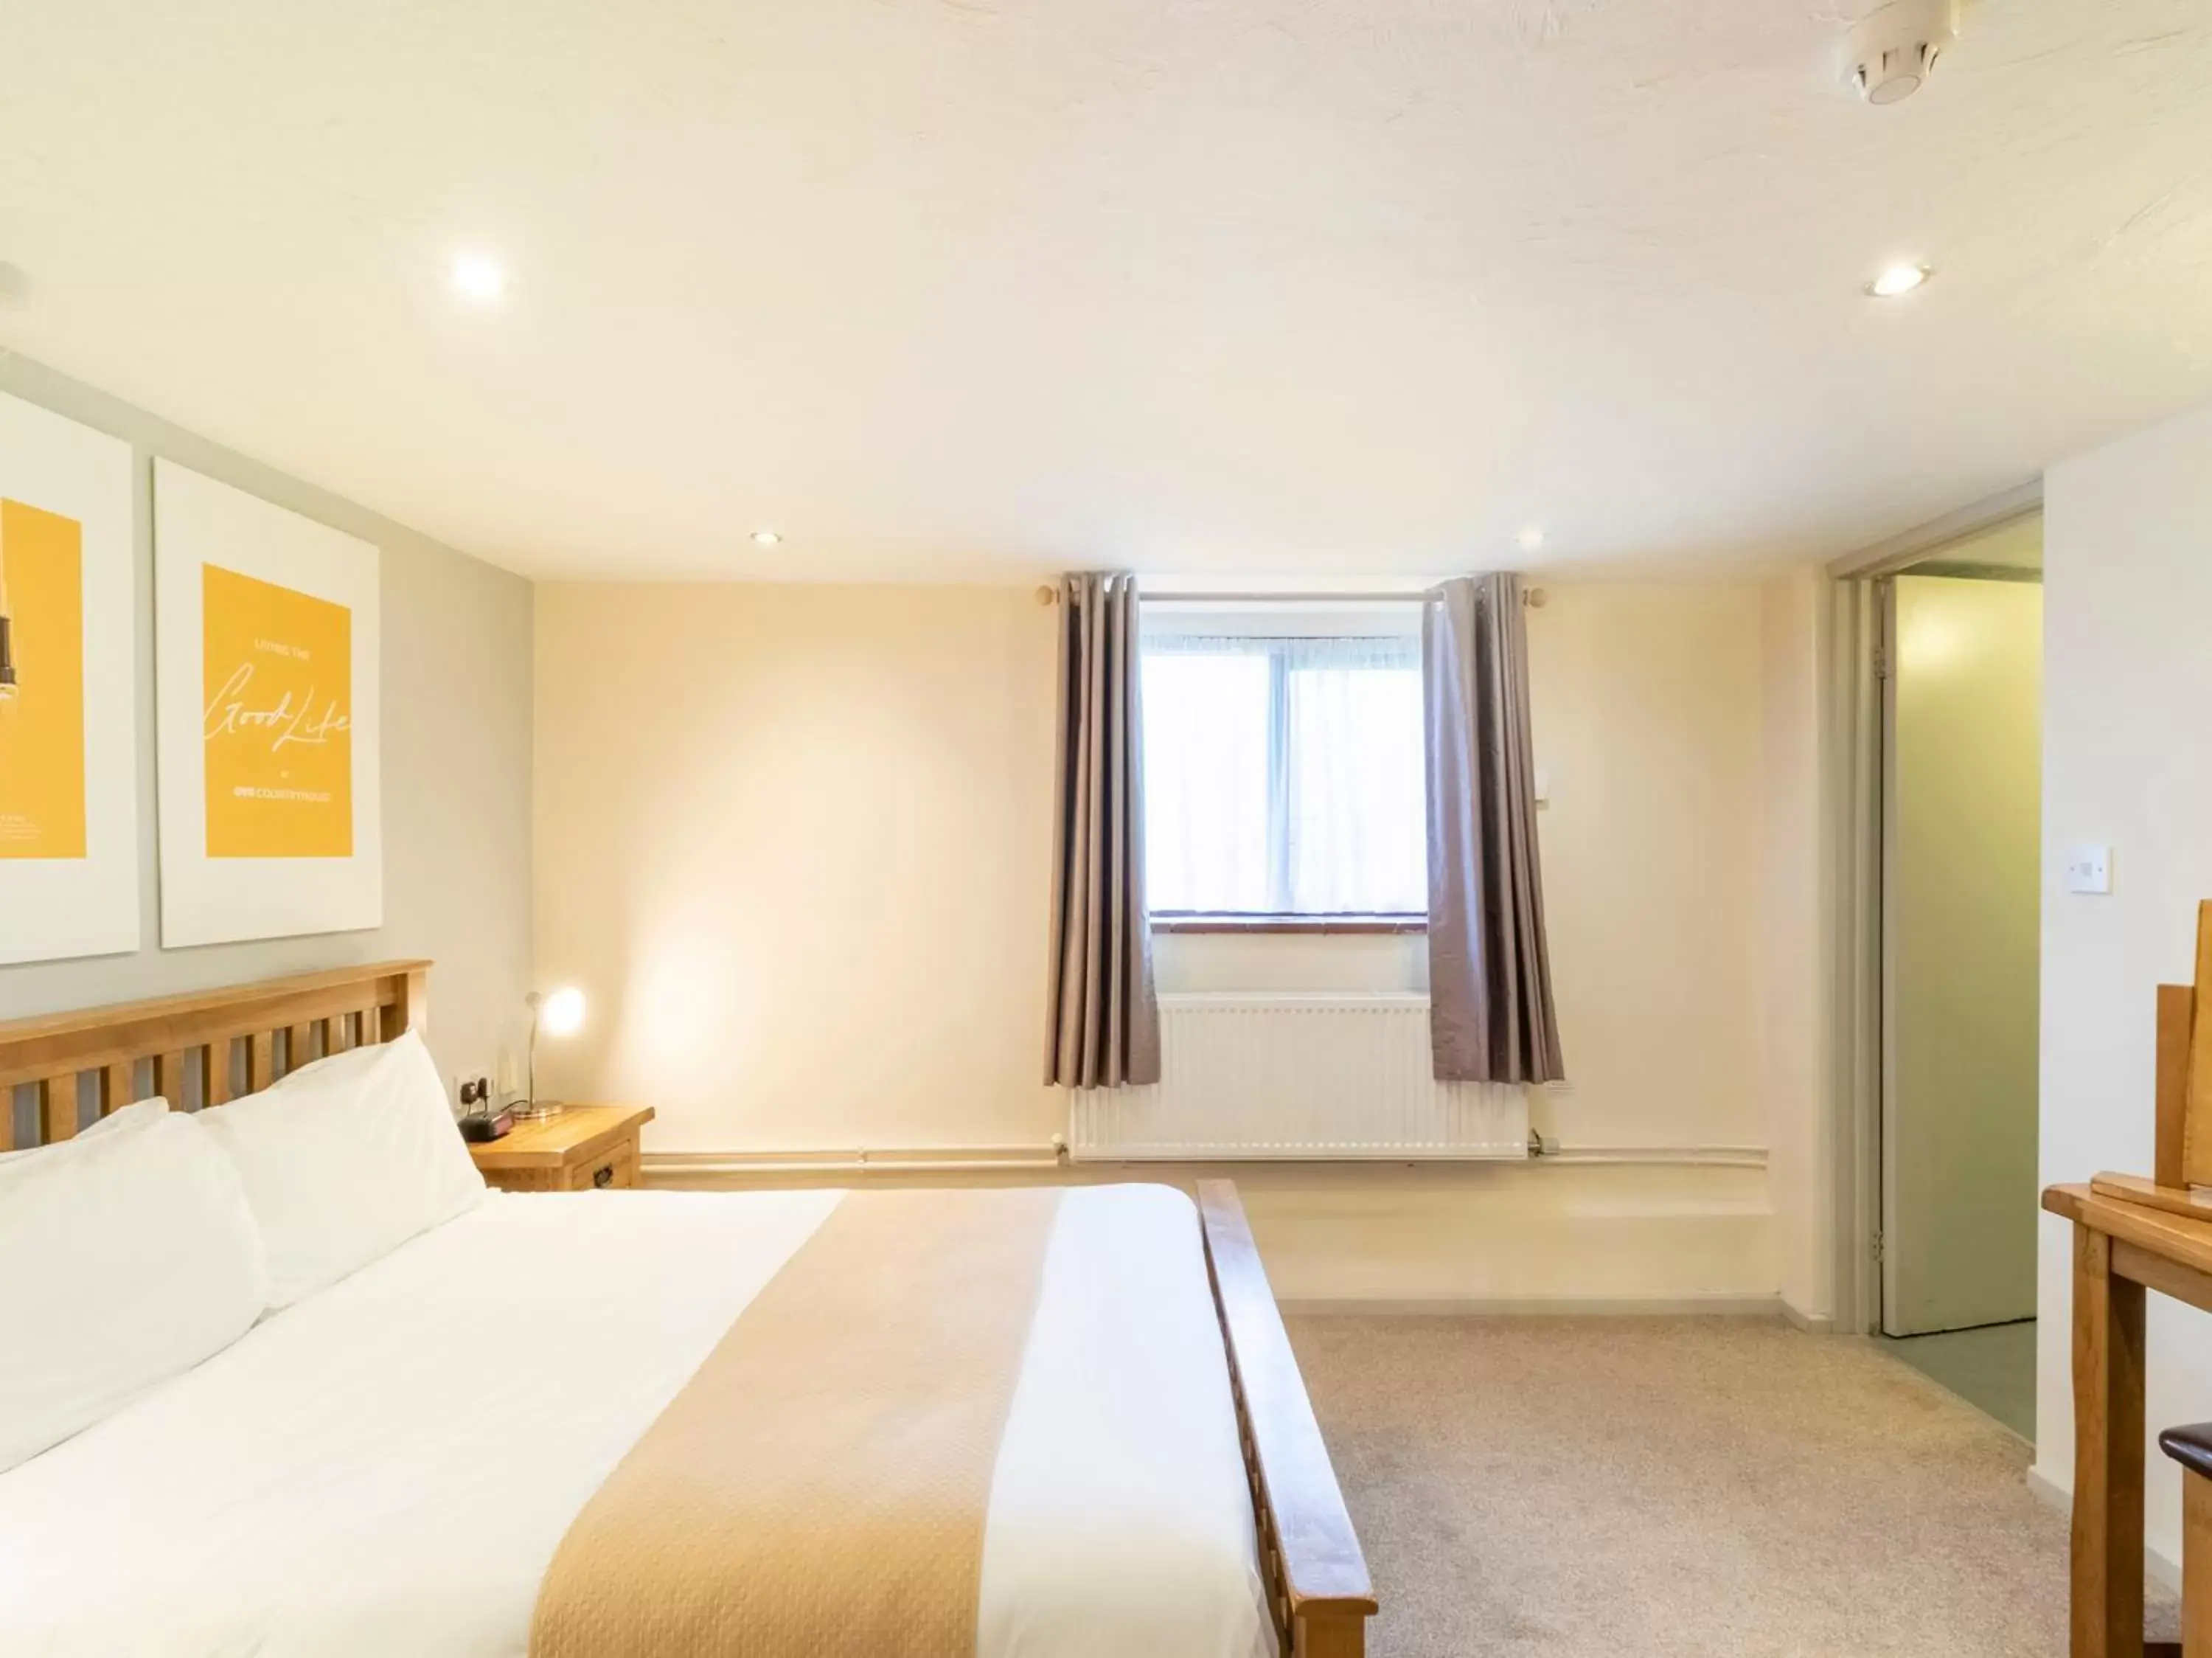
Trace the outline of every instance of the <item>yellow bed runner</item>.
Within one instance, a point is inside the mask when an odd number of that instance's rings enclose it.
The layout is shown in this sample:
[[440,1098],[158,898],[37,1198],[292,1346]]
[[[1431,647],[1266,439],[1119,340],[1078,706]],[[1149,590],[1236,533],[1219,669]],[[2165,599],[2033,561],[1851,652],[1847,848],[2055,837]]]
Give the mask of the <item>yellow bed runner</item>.
[[[539,1592],[529,1647],[533,1658],[829,1658],[830,1655],[973,1658],[986,1516],[995,1460],[1031,1326],[1059,1192],[1038,1190],[857,1192],[847,1197],[757,1298],[579,1515],[558,1548]],[[713,1263],[684,1259],[668,1271],[713,1271]]]

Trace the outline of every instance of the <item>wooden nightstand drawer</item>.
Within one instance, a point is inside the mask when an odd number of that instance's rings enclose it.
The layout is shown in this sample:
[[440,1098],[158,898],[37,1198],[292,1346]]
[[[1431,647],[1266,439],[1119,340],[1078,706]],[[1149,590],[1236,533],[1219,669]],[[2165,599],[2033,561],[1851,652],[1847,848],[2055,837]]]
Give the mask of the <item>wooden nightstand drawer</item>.
[[641,1186],[641,1129],[654,1114],[650,1107],[579,1105],[550,1118],[523,1122],[501,1140],[470,1145],[471,1157],[489,1184],[512,1192],[551,1192],[635,1189]]
[[637,1139],[633,1136],[617,1148],[589,1160],[570,1164],[564,1169],[566,1190],[634,1189],[639,1186],[640,1155]]

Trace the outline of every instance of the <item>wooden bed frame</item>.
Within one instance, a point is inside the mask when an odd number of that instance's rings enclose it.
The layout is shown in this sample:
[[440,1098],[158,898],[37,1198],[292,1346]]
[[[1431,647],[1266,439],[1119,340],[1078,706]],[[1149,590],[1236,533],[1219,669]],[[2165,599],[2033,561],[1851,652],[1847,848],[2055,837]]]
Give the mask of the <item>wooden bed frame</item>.
[[0,1150],[15,1145],[15,1090],[28,1084],[35,1092],[35,1145],[73,1137],[86,1118],[102,1117],[141,1098],[163,1097],[177,1106],[215,1106],[262,1088],[313,1058],[394,1038],[426,1022],[428,961],[407,960],[306,974],[240,986],[0,1023]]
[[1200,1181],[1199,1199],[1212,1289],[1224,1336],[1246,1468],[1252,1485],[1261,1561],[1278,1633],[1285,1658],[1364,1658],[1366,1620],[1377,1611],[1368,1570],[1233,1181]]
[[[428,961],[409,960],[312,973],[220,990],[0,1023],[0,1150],[15,1149],[16,1090],[28,1086],[34,1094],[33,1146],[69,1139],[86,1124],[137,1100],[161,1095],[176,1105],[214,1106],[262,1088],[309,1059],[396,1037],[427,1022]],[[1198,1193],[1209,1273],[1224,1342],[1272,1615],[1285,1658],[1364,1658],[1366,1621],[1377,1609],[1366,1566],[1234,1183],[1201,1180]]]

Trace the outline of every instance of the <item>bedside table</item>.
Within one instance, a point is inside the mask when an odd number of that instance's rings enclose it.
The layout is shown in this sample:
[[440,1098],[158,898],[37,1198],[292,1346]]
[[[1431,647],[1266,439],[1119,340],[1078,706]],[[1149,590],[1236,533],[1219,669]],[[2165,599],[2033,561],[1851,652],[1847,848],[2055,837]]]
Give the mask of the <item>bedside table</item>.
[[520,1122],[505,1137],[495,1142],[469,1144],[471,1158],[489,1185],[508,1192],[556,1192],[640,1187],[640,1143],[641,1126],[655,1116],[653,1108],[616,1106],[577,1106],[549,1118]]

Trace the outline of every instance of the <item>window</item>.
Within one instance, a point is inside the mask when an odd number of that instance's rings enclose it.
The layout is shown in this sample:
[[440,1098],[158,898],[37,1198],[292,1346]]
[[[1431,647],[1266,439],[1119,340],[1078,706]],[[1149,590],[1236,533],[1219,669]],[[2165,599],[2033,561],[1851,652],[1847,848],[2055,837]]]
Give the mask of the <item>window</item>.
[[1419,639],[1407,635],[1324,637],[1219,637],[1147,632],[1142,664],[1149,907],[1158,915],[1421,916],[1426,911],[1425,792]]

